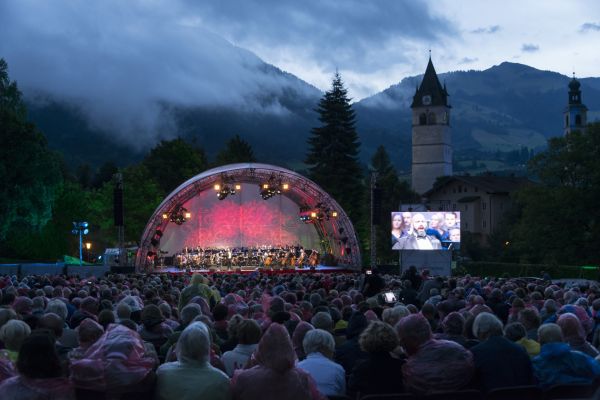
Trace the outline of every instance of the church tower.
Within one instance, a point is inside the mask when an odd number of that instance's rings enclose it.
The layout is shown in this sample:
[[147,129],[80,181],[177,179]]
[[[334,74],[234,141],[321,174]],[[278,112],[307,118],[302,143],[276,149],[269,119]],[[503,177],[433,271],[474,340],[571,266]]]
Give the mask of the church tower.
[[446,87],[441,85],[430,57],[422,82],[417,88],[411,105],[412,111],[412,187],[417,193],[422,194],[432,188],[437,177],[452,175],[452,151],[450,121],[450,108]]
[[583,131],[587,123],[587,108],[581,101],[581,97],[580,82],[573,76],[572,80],[569,83],[569,100],[564,112],[564,131],[565,135],[573,131],[578,130]]

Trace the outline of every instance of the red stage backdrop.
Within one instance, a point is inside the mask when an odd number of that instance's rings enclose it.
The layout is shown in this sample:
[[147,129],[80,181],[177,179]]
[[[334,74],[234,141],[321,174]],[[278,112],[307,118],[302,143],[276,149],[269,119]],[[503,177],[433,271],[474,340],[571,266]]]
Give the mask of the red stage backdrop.
[[192,218],[181,225],[169,224],[161,241],[161,249],[171,254],[179,252],[185,247],[246,247],[268,245],[292,245],[299,244],[307,248],[319,249],[319,237],[313,225],[300,221],[298,205],[283,195],[275,196],[267,200],[262,200],[259,193],[259,187],[255,184],[242,184],[242,189],[235,195],[231,195],[223,200],[218,200],[215,191],[209,190],[200,193],[183,206],[192,213]]

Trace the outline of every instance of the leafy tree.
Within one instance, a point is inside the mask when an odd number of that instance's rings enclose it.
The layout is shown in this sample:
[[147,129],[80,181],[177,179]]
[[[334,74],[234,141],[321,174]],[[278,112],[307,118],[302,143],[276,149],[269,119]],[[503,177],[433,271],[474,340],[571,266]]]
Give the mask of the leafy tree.
[[76,172],[77,179],[80,184],[83,188],[90,188],[92,184],[93,174],[92,168],[88,163],[84,163],[79,165]]
[[256,160],[251,145],[240,137],[239,135],[236,135],[226,143],[225,148],[218,153],[216,159],[216,166],[225,165],[234,163],[251,162],[255,162]]
[[[8,234],[16,230],[23,232],[34,231],[39,232],[51,218],[53,202],[62,180],[60,158],[48,149],[45,137],[26,118],[26,110],[16,83],[9,80],[7,63],[0,58],[0,144],[0,158],[2,162],[0,166],[0,232],[0,241],[4,241]],[[1,245],[6,252],[6,242]]]
[[[164,193],[145,165],[141,164],[129,166],[123,170],[123,193],[125,236],[126,241],[139,242],[144,228],[155,209],[164,198]],[[117,243],[116,231],[113,218],[113,191],[114,185],[112,181],[108,181],[99,189],[95,191],[90,201],[90,218],[106,241],[102,244],[106,247],[114,247]]]
[[600,209],[597,204],[600,193],[600,123],[589,124],[585,131],[575,131],[565,136],[550,139],[547,150],[536,155],[529,163],[530,172],[539,178],[540,184],[518,192],[517,201],[522,210],[522,217],[512,230],[512,242],[522,261],[553,263],[576,264],[600,262],[597,240],[600,234]]
[[351,105],[339,73],[335,73],[331,90],[327,91],[321,99],[316,110],[319,114],[320,126],[312,129],[308,142],[309,148],[305,162],[309,165],[309,177],[321,186],[340,203],[355,225],[361,220],[362,210],[365,201],[364,196],[363,175],[358,159],[360,145],[355,127],[355,113]]
[[116,165],[113,161],[107,161],[100,167],[98,171],[95,175],[92,181],[92,186],[95,188],[100,188],[106,183],[112,181],[113,175],[117,173],[118,169]]
[[164,194],[170,193],[174,189],[188,179],[198,174],[206,169],[208,164],[204,151],[180,138],[167,141],[162,141],[150,151],[143,161],[143,165],[146,167],[149,174],[158,184]]

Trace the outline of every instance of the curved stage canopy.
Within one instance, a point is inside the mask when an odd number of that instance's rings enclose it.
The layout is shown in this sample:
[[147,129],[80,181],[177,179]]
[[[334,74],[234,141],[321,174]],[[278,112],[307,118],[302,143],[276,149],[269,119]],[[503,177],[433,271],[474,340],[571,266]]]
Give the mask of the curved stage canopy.
[[314,182],[292,171],[272,165],[252,163],[242,163],[223,166],[206,171],[190,179],[171,192],[154,212],[144,230],[136,260],[136,267],[139,272],[151,268],[157,256],[171,257],[189,248],[248,248],[266,246],[301,246],[306,249],[314,249],[320,253],[324,264],[330,263],[354,269],[360,268],[361,260],[357,237],[351,222],[338,203]]

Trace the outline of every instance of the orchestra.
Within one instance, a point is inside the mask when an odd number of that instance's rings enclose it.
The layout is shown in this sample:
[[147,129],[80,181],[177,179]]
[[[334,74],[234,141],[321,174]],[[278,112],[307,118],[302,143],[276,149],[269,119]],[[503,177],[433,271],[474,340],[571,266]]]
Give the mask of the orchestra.
[[318,265],[320,256],[318,251],[313,249],[306,249],[300,245],[270,246],[265,245],[250,247],[186,247],[171,257],[161,257],[158,261],[158,265],[172,265],[186,270],[193,269],[215,268],[222,269],[234,269],[244,266],[261,267],[267,269],[279,269],[313,267]]

